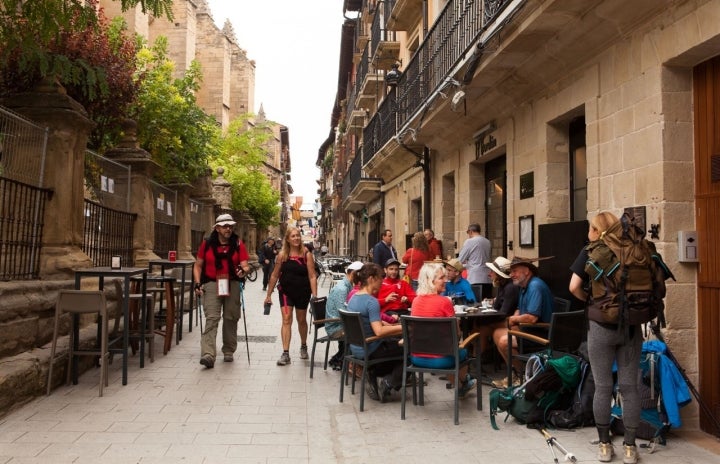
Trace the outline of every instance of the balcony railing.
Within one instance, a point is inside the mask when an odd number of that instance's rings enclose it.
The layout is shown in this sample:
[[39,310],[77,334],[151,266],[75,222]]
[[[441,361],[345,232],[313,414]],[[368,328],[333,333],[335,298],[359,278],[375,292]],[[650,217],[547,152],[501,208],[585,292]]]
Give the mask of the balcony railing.
[[362,159],[362,152],[357,152],[356,156],[351,163],[350,167],[343,181],[343,199],[349,198],[354,188],[358,183],[362,176],[362,168],[363,164]]
[[369,67],[369,44],[367,44],[364,50],[360,60],[357,66],[355,81],[355,91],[356,95],[359,95],[361,91],[363,83],[368,73]]
[[371,51],[370,56],[375,58],[380,42],[391,41],[396,41],[396,35],[395,31],[390,31],[385,28],[385,22],[388,15],[384,14],[388,9],[384,7],[381,11],[377,11],[374,17],[371,28],[371,39],[370,37]]
[[434,92],[442,86],[459,62],[465,57],[482,33],[490,27],[512,0],[450,0],[430,30],[427,36],[405,69],[398,84],[398,126],[402,127],[427,102]]

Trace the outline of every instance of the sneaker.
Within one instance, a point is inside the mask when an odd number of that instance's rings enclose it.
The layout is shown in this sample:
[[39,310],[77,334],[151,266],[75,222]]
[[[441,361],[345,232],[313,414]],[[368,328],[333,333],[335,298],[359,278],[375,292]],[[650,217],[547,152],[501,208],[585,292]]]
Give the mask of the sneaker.
[[466,395],[474,389],[476,385],[477,380],[467,375],[466,380],[462,382],[458,394],[461,399],[466,397]]
[[378,389],[377,376],[369,375],[366,379],[366,388],[369,399],[370,397],[372,400],[379,401],[380,399]]
[[623,464],[636,464],[638,461],[638,451],[636,445],[631,445],[623,444]]
[[200,364],[204,366],[208,369],[210,369],[214,367],[214,360],[212,356],[208,355],[203,355],[200,360]]
[[233,362],[234,360],[233,354],[227,353],[228,354],[224,354],[224,362]]
[[309,358],[308,353],[307,345],[301,345],[300,350],[300,358],[303,359],[307,359]]
[[290,357],[288,352],[283,352],[280,358],[278,359],[277,364],[278,366],[282,366],[287,365],[291,363]]
[[380,383],[379,390],[379,398],[381,403],[386,403],[390,399],[391,395],[392,387],[387,379],[383,378]]
[[598,446],[598,453],[597,458],[599,462],[610,462],[614,455],[614,449],[612,443],[600,442]]

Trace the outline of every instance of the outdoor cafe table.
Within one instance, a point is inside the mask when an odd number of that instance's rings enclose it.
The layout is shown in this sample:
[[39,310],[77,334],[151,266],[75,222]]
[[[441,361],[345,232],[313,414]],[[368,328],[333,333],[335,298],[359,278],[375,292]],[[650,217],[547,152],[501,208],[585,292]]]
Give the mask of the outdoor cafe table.
[[[456,317],[460,319],[463,331],[463,338],[467,337],[471,326],[476,325],[472,322],[476,322],[480,325],[490,324],[501,321],[505,318],[505,315],[496,311],[485,310],[484,312],[482,307],[476,307],[477,311],[471,312],[463,311],[459,311],[456,309],[455,313]],[[469,309],[474,308],[470,306]]]
[[[181,274],[180,293],[179,307],[177,312],[176,345],[182,340],[182,325],[184,314],[184,296],[186,280],[186,267],[194,264],[195,260],[176,260],[172,261],[167,259],[155,259],[149,261],[149,270],[151,273],[155,266],[159,266],[162,277],[165,276],[165,270],[173,268],[181,268],[182,270]],[[192,332],[192,312],[194,291],[191,289],[190,293],[189,307],[190,305],[189,318],[189,332]]]
[[[98,289],[103,290],[105,278],[124,278],[123,290],[125,293],[123,301],[123,317],[125,322],[123,323],[122,348],[110,348],[111,352],[121,352],[123,357],[122,364],[122,385],[127,385],[127,374],[129,342],[129,310],[130,278],[134,276],[142,276],[142,285],[141,289],[143,297],[142,305],[145,306],[145,299],[147,284],[147,269],[143,268],[134,268],[126,267],[118,269],[114,269],[110,267],[93,267],[91,268],[79,269],[75,271],[75,289],[81,290],[81,279],[85,277],[99,277]],[[77,374],[78,368],[76,359],[74,359],[72,367],[73,377],[73,384],[77,384]],[[73,324],[75,332],[74,343],[79,344],[79,324]],[[142,362],[144,358],[144,340],[141,339],[140,347],[141,367],[143,367]]]

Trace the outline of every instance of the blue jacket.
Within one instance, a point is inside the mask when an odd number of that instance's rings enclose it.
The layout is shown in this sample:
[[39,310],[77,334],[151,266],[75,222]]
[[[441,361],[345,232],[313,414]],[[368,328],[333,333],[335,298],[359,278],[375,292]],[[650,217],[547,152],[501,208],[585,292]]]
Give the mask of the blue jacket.
[[691,400],[689,389],[687,384],[675,363],[666,355],[667,351],[666,344],[658,340],[650,340],[643,343],[641,362],[645,362],[649,354],[653,353],[657,355],[658,371],[660,378],[660,382],[663,404],[666,410],[669,422],[673,428],[681,427],[681,422],[679,409],[688,404]]

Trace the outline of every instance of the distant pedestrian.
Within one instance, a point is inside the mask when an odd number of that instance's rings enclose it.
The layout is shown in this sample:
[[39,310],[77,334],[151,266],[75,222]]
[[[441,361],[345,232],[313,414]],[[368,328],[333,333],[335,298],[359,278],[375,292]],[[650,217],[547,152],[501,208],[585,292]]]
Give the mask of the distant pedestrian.
[[390,229],[384,230],[380,241],[373,247],[372,254],[373,262],[377,264],[382,268],[389,259],[399,260],[397,252],[393,246],[392,247],[393,234]]
[[426,228],[423,233],[428,242],[428,246],[432,255],[433,259],[444,259],[443,252],[443,245],[441,241],[436,238],[433,230],[429,228]]
[[271,295],[277,283],[278,289],[282,319],[281,336],[283,348],[283,352],[276,364],[281,366],[291,363],[289,352],[292,325],[293,309],[295,310],[301,342],[300,353],[300,359],[308,359],[307,344],[308,327],[307,316],[307,309],[311,299],[317,297],[317,278],[313,254],[307,250],[303,244],[300,230],[295,227],[289,227],[283,240],[282,250],[277,257],[276,264],[270,279],[265,300],[266,304],[271,303]]
[[463,263],[468,272],[467,279],[473,288],[477,301],[481,301],[486,298],[492,298],[492,282],[489,276],[489,269],[485,263],[490,261],[491,253],[491,244],[489,240],[481,235],[481,229],[478,223],[473,223],[468,226],[467,233],[469,238],[464,243],[458,257],[461,263]]
[[275,239],[270,236],[261,248],[262,258],[263,280],[263,286],[262,290],[266,291],[268,283],[274,267],[276,256],[278,252],[277,248],[275,246]]
[[202,297],[206,323],[205,329],[201,337],[201,355],[200,364],[209,369],[214,367],[216,355],[216,339],[222,309],[223,326],[222,330],[223,338],[222,350],[225,362],[232,362],[237,346],[237,327],[241,314],[240,281],[250,270],[248,262],[249,256],[244,244],[232,230],[236,223],[230,214],[221,214],[216,219],[214,229],[209,238],[200,244],[193,268],[194,287],[196,295]]

